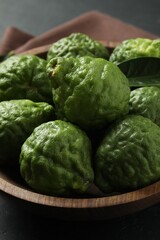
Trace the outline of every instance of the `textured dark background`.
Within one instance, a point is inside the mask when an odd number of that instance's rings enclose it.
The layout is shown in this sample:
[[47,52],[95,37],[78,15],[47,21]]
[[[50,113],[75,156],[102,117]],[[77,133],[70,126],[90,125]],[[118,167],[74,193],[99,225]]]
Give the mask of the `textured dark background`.
[[[24,210],[11,205],[9,201],[0,194],[0,240],[31,240],[54,239],[92,239],[127,240],[160,240],[160,206],[158,205],[149,208],[138,213],[108,221],[93,222],[89,223],[71,222],[67,222],[39,217]],[[135,25],[160,36],[160,0],[91,0],[18,0],[0,0],[0,37],[1,37],[6,27],[11,25],[22,29],[34,35],[38,35],[77,16],[90,10],[98,10]]]

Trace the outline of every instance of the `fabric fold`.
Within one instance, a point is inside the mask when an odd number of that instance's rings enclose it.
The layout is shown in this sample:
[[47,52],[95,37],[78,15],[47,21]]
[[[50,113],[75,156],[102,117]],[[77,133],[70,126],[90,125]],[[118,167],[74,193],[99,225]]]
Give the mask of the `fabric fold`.
[[45,32],[40,35],[35,37],[30,34],[20,30],[15,27],[8,27],[4,33],[0,46],[0,54],[6,54],[11,51],[14,50],[15,53],[20,53],[27,50],[48,44],[50,44],[74,32],[79,32],[84,33],[97,40],[119,42],[129,38],[141,37],[154,39],[159,37],[144,30],[130,24],[124,22],[109,15],[96,11],[91,11],[83,14],[73,19]]

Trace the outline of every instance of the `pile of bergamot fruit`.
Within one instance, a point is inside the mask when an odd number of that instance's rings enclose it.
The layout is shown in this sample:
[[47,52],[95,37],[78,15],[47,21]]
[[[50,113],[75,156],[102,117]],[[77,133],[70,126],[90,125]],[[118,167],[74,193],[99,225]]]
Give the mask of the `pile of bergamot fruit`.
[[104,194],[121,193],[141,188],[160,180],[160,89],[154,86],[138,88],[131,90],[128,79],[120,69],[117,63],[140,56],[147,56],[160,57],[160,40],[139,39],[130,39],[125,41],[111,52],[99,42],[81,33],[74,33],[59,40],[50,47],[46,60],[32,55],[21,55],[9,57],[0,64],[0,164],[8,166],[17,165],[24,180],[34,191],[55,196],[84,196],[93,184]]

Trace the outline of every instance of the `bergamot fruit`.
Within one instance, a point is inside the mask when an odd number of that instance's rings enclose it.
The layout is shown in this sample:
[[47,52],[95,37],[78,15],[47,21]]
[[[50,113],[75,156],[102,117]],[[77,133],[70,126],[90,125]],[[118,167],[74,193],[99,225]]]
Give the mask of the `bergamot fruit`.
[[130,109],[130,114],[132,114],[141,115],[150,119],[155,123],[160,126],[160,88],[156,87],[152,86],[154,87],[144,87],[138,88],[132,91],[131,90],[130,99],[130,103],[129,101]]
[[120,192],[118,193],[130,191],[144,187],[155,182],[160,179],[160,130],[159,126],[154,123],[149,119],[142,116],[134,115],[128,115],[119,121],[113,124],[107,132],[106,135],[100,144],[96,153],[94,168],[95,172],[95,183],[103,192],[107,193]]
[[144,38],[137,38],[133,39],[129,39],[125,40],[119,45],[115,48],[110,56],[109,60],[115,63],[116,64],[118,64],[124,61],[135,58],[142,57],[156,57],[160,58],[160,39],[153,40]]
[[47,66],[47,71],[51,79],[52,84],[53,100],[56,110],[57,118],[68,121],[78,125],[85,130],[98,128],[102,128],[116,119],[128,113],[129,109],[129,105],[130,91],[128,79],[125,76],[116,65],[104,59],[85,56],[86,57],[72,58],[55,58],[50,61]]
[[42,123],[54,119],[54,110],[52,106],[46,103],[41,102],[37,103],[30,100],[25,99],[23,100],[16,100],[4,101],[0,102],[0,164],[18,164],[19,160],[19,155],[21,150],[21,146],[27,138],[32,133],[33,129]]
[[56,57],[77,57],[84,56],[99,57],[107,59],[109,58],[109,54],[108,49],[104,46],[98,41],[93,39],[86,35],[81,33],[73,33],[68,36],[63,38],[52,44],[53,45],[49,48],[47,56],[47,60],[49,60]]
[[46,61],[36,56],[32,55],[16,55],[10,57],[4,61],[0,65],[0,101],[10,100],[15,99],[29,99],[33,101],[40,102],[45,102],[52,103],[52,98],[51,85],[50,80],[46,72]]
[[23,145],[20,157],[20,171],[22,176],[29,186],[35,190],[42,193],[51,195],[60,196],[70,196],[78,193],[79,194],[86,192],[90,185],[93,181],[94,176],[91,159],[91,145],[90,141],[85,132],[76,126],[68,122],[63,121],[59,120],[55,120],[47,123],[42,124],[33,131],[33,132]]

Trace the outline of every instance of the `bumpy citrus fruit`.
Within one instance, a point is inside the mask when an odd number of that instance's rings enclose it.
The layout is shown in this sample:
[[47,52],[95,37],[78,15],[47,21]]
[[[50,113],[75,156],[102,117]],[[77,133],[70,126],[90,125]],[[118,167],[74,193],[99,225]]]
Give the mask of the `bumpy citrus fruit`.
[[52,106],[46,103],[41,102],[39,103],[31,102],[33,101],[25,99],[23,100],[16,100],[4,101],[0,102],[0,164],[13,164],[19,162],[19,156],[21,149],[22,145],[26,139],[32,133],[33,129],[42,123],[49,121],[54,118],[54,110]]
[[52,83],[53,99],[56,107],[56,111],[58,118],[69,121],[76,124],[85,129],[101,128],[116,119],[128,113],[129,107],[130,90],[128,80],[116,65],[102,58],[82,57],[78,58],[61,58],[53,59],[48,63],[47,68],[48,74],[50,75]]
[[95,161],[95,181],[101,190],[107,193],[118,192],[123,192],[141,188],[150,184],[160,179],[160,135],[160,128],[149,119],[141,116],[135,115],[128,115],[122,120],[115,123],[110,129],[107,133],[100,145],[97,151]]
[[36,56],[30,55],[17,55],[8,58],[0,64],[0,101],[15,99],[29,99],[33,101],[40,102],[45,102],[52,103],[52,98],[51,85],[50,80],[46,72],[46,61]]
[[160,88],[156,87],[141,87],[143,88],[138,88],[132,91],[131,90],[130,99],[130,113],[132,114],[141,115],[150,119],[155,123],[158,125],[160,125]]
[[80,33],[73,33],[68,36],[63,38],[62,38],[56,42],[54,43],[53,43],[48,52],[47,59],[50,60],[51,58],[58,57],[78,57],[87,55],[88,56],[97,57],[101,57],[107,59],[108,59],[109,55],[109,53],[106,47],[103,46],[99,41],[95,40],[84,34]]
[[135,58],[140,57],[150,56],[151,57],[159,57],[160,59],[160,39],[153,40],[142,38],[137,38],[133,39],[128,39],[124,41],[120,45],[116,47],[110,57],[110,61],[114,62],[114,63],[118,64],[124,61]]
[[91,146],[90,141],[85,132],[80,129],[72,124],[68,122],[64,122],[60,120],[56,120],[43,124],[36,128],[31,135],[22,146],[22,151],[20,157],[20,170],[22,176],[28,184],[30,186],[37,191],[43,193],[51,195],[65,196],[69,196],[72,194],[78,193],[80,194],[85,192],[93,181],[93,172],[91,160]]

